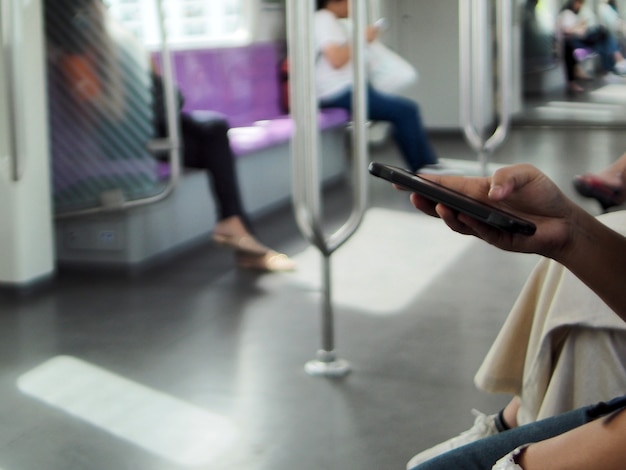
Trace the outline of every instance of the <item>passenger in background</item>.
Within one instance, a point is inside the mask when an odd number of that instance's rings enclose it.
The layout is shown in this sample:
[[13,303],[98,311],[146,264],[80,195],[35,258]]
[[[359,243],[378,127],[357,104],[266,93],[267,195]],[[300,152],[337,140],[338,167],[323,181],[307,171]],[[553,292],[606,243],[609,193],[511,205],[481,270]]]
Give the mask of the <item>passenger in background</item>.
[[[414,194],[410,197],[415,207],[430,215],[441,217],[453,230],[463,234],[476,236],[506,251],[536,253],[551,259],[578,277],[590,289],[580,297],[575,287],[564,285],[559,298],[565,302],[570,298],[573,304],[588,296],[591,300],[581,312],[580,321],[593,323],[598,312],[595,308],[602,302],[602,310],[611,313],[613,322],[626,322],[626,298],[623,294],[623,286],[626,279],[626,238],[590,215],[567,198],[546,176],[530,165],[518,165],[497,170],[492,177],[472,178],[425,176],[435,182],[445,185],[488,203],[512,210],[518,215],[537,224],[537,232],[532,236],[512,235],[493,228]],[[408,467],[423,470],[466,468],[504,470],[565,469],[622,468],[626,455],[623,437],[626,430],[626,399],[623,385],[610,401],[584,407],[546,419],[500,432],[455,448],[422,463],[415,461]],[[597,387],[599,395],[610,395],[612,390],[604,389],[606,373],[623,376],[623,370],[613,370],[614,360],[621,361],[623,350],[620,357],[612,358],[607,354],[582,373],[581,381],[587,380],[586,391]],[[626,228],[625,212],[610,214],[623,232]],[[537,292],[537,302],[549,305],[557,292],[549,289],[546,298]],[[569,360],[575,364],[591,352],[586,347],[581,353],[571,356]],[[570,389],[566,383],[562,396],[575,396],[579,389]],[[559,361],[560,348],[545,361]]]
[[[75,153],[77,131],[88,124],[93,127],[83,140],[95,140],[102,137],[114,125],[129,132],[139,132],[129,126],[134,126],[145,134],[146,139],[150,139],[150,130],[154,128],[153,134],[164,137],[166,125],[161,77],[153,77],[152,94],[150,80],[151,73],[150,62],[144,46],[125,28],[113,20],[102,0],[49,0],[45,4],[47,37],[49,45],[49,57],[53,77],[61,76],[54,82],[72,97],[61,108],[64,116],[63,127],[74,136],[67,153]],[[197,119],[181,112],[182,96],[178,108],[182,137],[184,165],[208,171],[219,215],[212,237],[215,242],[235,250],[238,265],[244,268],[265,271],[291,271],[296,265],[290,258],[267,247],[254,236],[242,206],[234,159],[227,133],[229,128],[227,121],[216,113],[203,119]],[[117,138],[115,144],[115,156],[119,157],[122,153],[145,152],[145,148],[128,148],[127,139]],[[127,116],[130,105],[139,101],[140,95],[145,106],[133,116]],[[124,63],[120,59],[120,49],[132,51],[123,55]],[[124,82],[128,82],[125,88],[120,85]],[[113,37],[108,31],[116,31]],[[128,89],[125,95],[119,92]]]
[[616,38],[619,48],[623,55],[626,51],[626,22],[621,16],[618,9],[616,0],[600,0],[598,7],[598,12],[600,23]]
[[[224,115],[214,112],[206,112],[201,116],[193,116],[182,112],[184,98],[178,90],[178,110],[182,139],[183,164],[187,167],[207,170],[210,185],[215,198],[218,211],[218,218],[212,237],[214,242],[235,250],[237,262],[240,267],[264,271],[291,271],[295,269],[295,264],[287,255],[274,251],[258,241],[252,233],[251,225],[243,208],[236,172],[235,161],[228,137],[229,125]],[[166,136],[166,120],[163,96],[163,85],[161,77],[153,72],[153,97],[156,132],[158,136]]]
[[[351,61],[352,53],[349,34],[340,20],[349,17],[348,0],[318,0],[314,21],[316,46],[319,57],[316,63],[316,83],[318,96],[321,107],[343,108],[351,112],[352,108],[353,77]],[[368,106],[368,118],[377,121],[389,121],[393,126],[394,137],[409,169],[414,172],[427,170],[429,165],[436,165],[439,161],[430,143],[421,119],[419,109],[416,103],[404,97],[381,93],[368,84],[367,94]],[[369,25],[366,32],[368,43],[374,41],[378,35],[378,28]]]
[[557,20],[557,31],[561,38],[563,50],[563,56],[565,65],[568,91],[576,93],[585,91],[576,81],[576,69],[577,61],[574,53],[576,49],[592,48],[600,57],[604,74],[614,72],[621,75],[626,73],[626,61],[619,49],[615,38],[607,29],[599,25],[590,24],[590,19],[583,17],[582,12],[584,0],[568,0],[559,14]]

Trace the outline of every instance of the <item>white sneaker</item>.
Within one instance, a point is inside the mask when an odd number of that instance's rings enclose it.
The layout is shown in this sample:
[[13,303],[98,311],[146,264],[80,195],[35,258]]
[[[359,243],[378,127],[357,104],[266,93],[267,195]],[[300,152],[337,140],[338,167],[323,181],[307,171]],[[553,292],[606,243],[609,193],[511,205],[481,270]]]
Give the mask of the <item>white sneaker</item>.
[[487,437],[494,435],[498,433],[495,423],[496,415],[486,415],[474,409],[472,412],[476,417],[474,424],[471,428],[455,437],[441,443],[414,456],[407,464],[407,470],[409,470],[420,464],[451,450]]
[[626,79],[623,75],[619,75],[613,72],[609,72],[603,77],[603,81],[608,84],[624,84],[626,83]]
[[622,75],[626,74],[626,59],[625,59],[616,63],[614,67],[614,71],[618,74]]
[[425,165],[418,169],[417,174],[423,174],[446,175],[463,175],[463,173],[460,169],[453,168],[441,163],[431,164]]

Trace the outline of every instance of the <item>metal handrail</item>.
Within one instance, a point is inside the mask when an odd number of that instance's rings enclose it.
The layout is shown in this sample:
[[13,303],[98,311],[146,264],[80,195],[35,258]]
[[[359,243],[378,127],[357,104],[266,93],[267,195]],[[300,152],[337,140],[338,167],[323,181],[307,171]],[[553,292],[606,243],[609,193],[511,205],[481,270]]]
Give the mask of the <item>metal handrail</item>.
[[486,54],[492,49],[481,41],[480,34],[487,30],[488,4],[487,0],[459,0],[459,20],[461,112],[461,124],[468,143],[478,153],[483,174],[487,174],[487,164],[489,156],[506,139],[510,126],[512,78],[512,41],[511,32],[513,4],[510,0],[497,0],[497,19],[499,98],[497,108],[499,123],[490,137],[485,136],[482,124],[481,105],[485,102],[484,85],[487,81],[486,73],[487,69]]
[[367,104],[366,100],[365,39],[366,10],[363,0],[350,0],[350,9],[354,20],[352,48],[354,73],[353,104],[354,131],[352,135],[353,151],[353,191],[354,205],[346,222],[334,233],[325,235],[322,224],[321,186],[319,176],[319,131],[317,123],[318,107],[315,91],[315,73],[314,66],[316,58],[315,41],[312,21],[313,1],[287,0],[289,63],[294,71],[291,75],[290,86],[292,117],[296,123],[292,147],[293,204],[297,223],[305,238],[320,251],[323,257],[323,285],[324,297],[322,317],[322,348],[318,352],[315,360],[309,361],[305,368],[309,374],[335,377],[344,375],[350,371],[349,363],[335,357],[331,283],[330,257],[356,230],[362,221],[367,203],[367,159],[368,155],[366,117]]
[[170,177],[167,184],[159,194],[130,201],[120,200],[122,201],[113,200],[112,204],[86,209],[71,211],[55,215],[55,219],[62,219],[90,215],[118,210],[125,210],[156,203],[170,196],[178,185],[181,172],[180,155],[180,135],[178,123],[176,95],[172,62],[167,40],[164,16],[162,6],[162,0],[155,0],[157,10],[158,28],[161,45],[162,69],[161,75],[163,83],[165,98],[166,127],[169,137],[165,139],[158,139],[148,144],[148,149],[152,151],[168,151],[168,161],[170,168]]
[[16,30],[18,23],[15,11],[14,0],[1,0],[0,7],[1,8],[0,17],[2,21],[2,69],[4,73],[5,92],[7,101],[8,131],[8,140],[11,180],[17,183],[21,178],[21,168],[19,138],[17,97],[20,96],[19,81],[15,78],[16,68],[16,61],[19,56],[16,51],[17,43]]

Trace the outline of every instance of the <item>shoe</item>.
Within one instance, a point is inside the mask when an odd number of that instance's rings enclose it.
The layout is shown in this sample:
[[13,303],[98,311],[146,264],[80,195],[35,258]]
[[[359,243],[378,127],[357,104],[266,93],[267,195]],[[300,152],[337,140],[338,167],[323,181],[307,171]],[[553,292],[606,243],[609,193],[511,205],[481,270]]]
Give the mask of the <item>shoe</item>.
[[575,189],[581,196],[589,198],[596,199],[601,206],[604,212],[610,208],[622,204],[624,200],[624,195],[622,189],[608,185],[602,180],[596,176],[591,174],[575,176],[573,183]]
[[609,72],[603,77],[602,78],[603,82],[607,84],[625,84],[626,82],[626,78],[622,75],[617,74],[613,72]]
[[577,94],[585,92],[585,89],[575,82],[569,82],[567,86],[567,90],[568,94]]
[[616,63],[614,67],[614,70],[617,74],[622,75],[626,74],[626,59],[625,59]]
[[431,164],[425,165],[421,167],[417,170],[416,174],[424,174],[447,175],[461,175],[464,173],[458,169],[452,168],[446,165],[440,163]]
[[236,250],[238,252],[248,254],[255,256],[264,255],[270,251],[269,249],[258,242],[255,238],[250,235],[238,236],[226,234],[212,233],[212,241],[217,244],[226,247]]
[[294,271],[296,267],[296,263],[286,255],[269,249],[265,254],[259,255],[254,255],[249,253],[237,252],[237,263],[240,268],[268,272],[283,272]]
[[486,415],[476,410],[472,410],[472,414],[476,416],[473,427],[457,436],[424,451],[414,456],[407,464],[407,470],[409,470],[420,464],[432,459],[444,453],[462,446],[499,433],[495,424],[496,415]]

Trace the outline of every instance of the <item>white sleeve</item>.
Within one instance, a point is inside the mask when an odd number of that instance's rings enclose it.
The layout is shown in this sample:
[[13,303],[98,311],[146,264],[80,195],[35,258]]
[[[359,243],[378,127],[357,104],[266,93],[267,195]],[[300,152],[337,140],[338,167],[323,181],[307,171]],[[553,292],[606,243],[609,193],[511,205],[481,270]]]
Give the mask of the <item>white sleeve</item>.
[[348,42],[347,32],[334,14],[329,11],[324,10],[320,10],[315,13],[314,20],[314,26],[316,49],[320,51],[332,44],[343,45]]

